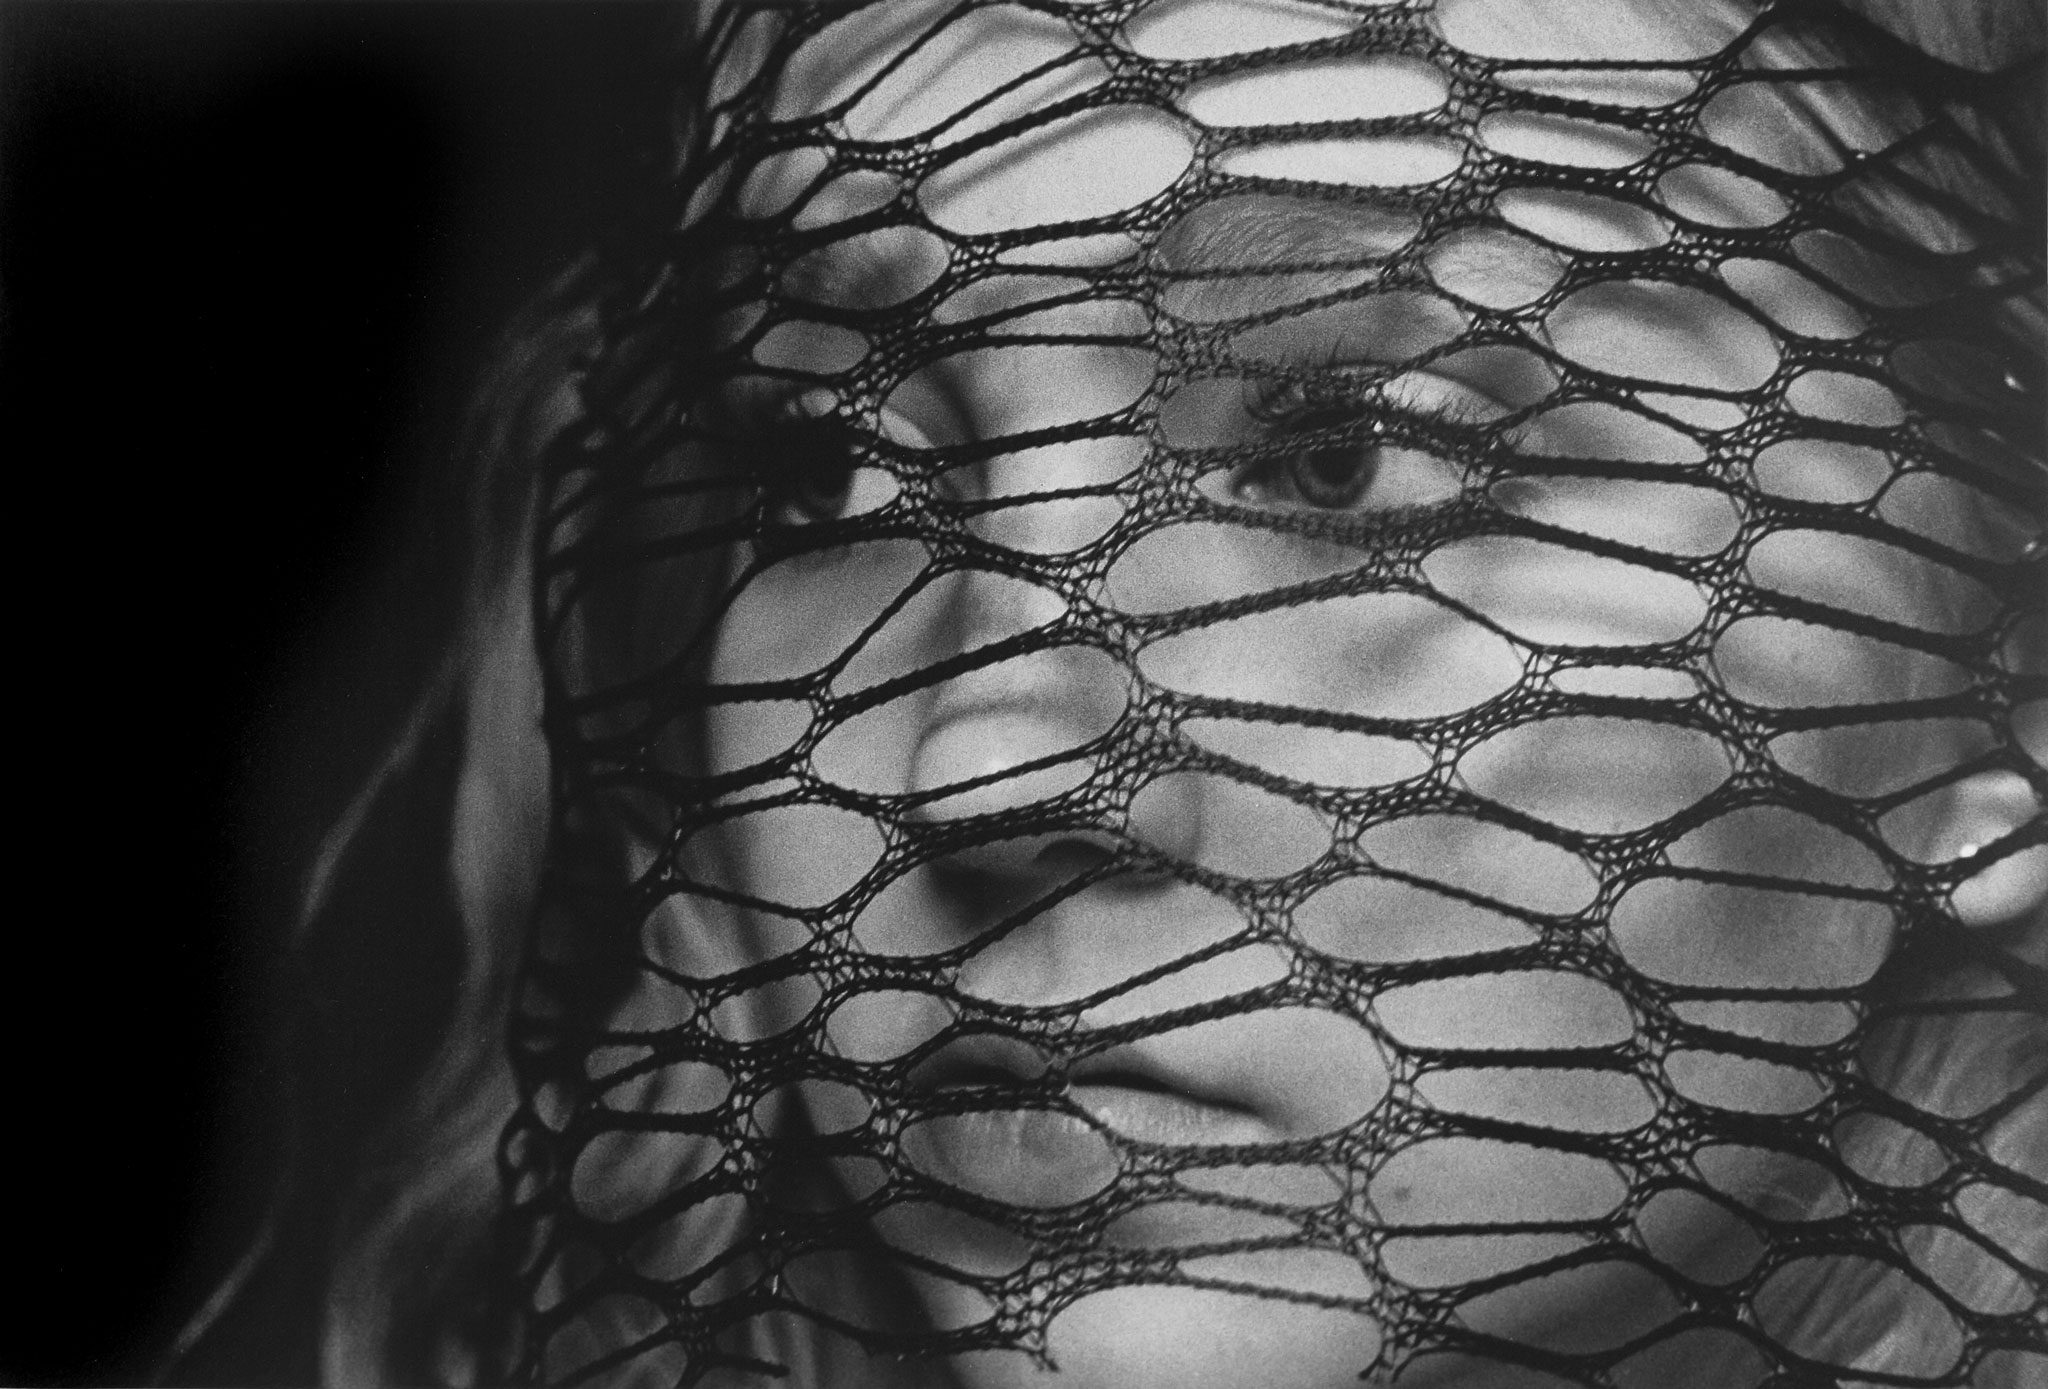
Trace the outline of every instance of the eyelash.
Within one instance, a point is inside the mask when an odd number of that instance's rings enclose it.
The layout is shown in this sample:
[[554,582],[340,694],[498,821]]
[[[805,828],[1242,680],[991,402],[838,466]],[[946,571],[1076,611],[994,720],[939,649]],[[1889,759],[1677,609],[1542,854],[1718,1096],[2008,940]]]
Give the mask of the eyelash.
[[825,478],[849,480],[856,467],[855,439],[847,424],[828,411],[806,410],[803,394],[781,397],[760,410],[747,431],[751,469],[764,508],[794,506],[809,511],[800,496],[807,486]]
[[[1323,513],[1366,512],[1390,521],[1437,510],[1462,491],[1465,468],[1428,445],[1431,439],[1470,431],[1482,422],[1483,408],[1456,398],[1455,391],[1472,389],[1446,382],[1444,399],[1416,400],[1414,390],[1331,388],[1318,381],[1247,381],[1246,415],[1255,423],[1262,454],[1230,470],[1232,499],[1268,506],[1279,504]],[[859,435],[814,390],[754,399],[741,422],[752,474],[764,515],[787,527],[839,519],[862,472],[881,470],[862,461]],[[1444,474],[1426,500],[1370,506],[1366,498],[1382,486],[1382,472],[1396,454],[1426,459],[1394,482],[1417,483],[1416,468],[1432,465]],[[1338,481],[1349,495],[1314,497],[1304,466],[1335,455],[1356,476]],[[831,495],[804,493],[821,480],[833,485]],[[922,436],[915,426],[899,419],[898,428]]]
[[[893,497],[897,486],[894,474],[871,457],[874,439],[836,412],[836,396],[821,387],[754,398],[735,417],[743,461],[756,495],[759,514],[770,532],[788,532],[882,509]],[[930,440],[909,420],[885,410],[881,423],[884,440],[908,447],[931,447]],[[829,554],[836,543],[829,540],[817,556]]]
[[[1423,455],[1457,477],[1451,491],[1462,490],[1464,467],[1408,440],[1471,430],[1482,422],[1480,408],[1451,398],[1435,401],[1403,399],[1384,390],[1329,392],[1291,380],[1251,384],[1245,412],[1259,427],[1261,443],[1269,446],[1265,456],[1238,465],[1229,479],[1233,496],[1243,499],[1256,487],[1274,487],[1292,493],[1291,501],[1310,510],[1328,512],[1363,510],[1390,520],[1432,511],[1454,499],[1452,494],[1423,502],[1372,507],[1361,505],[1379,483],[1386,455],[1398,451]],[[1324,503],[1303,493],[1302,464],[1334,451],[1369,462],[1355,495],[1339,503]],[[1328,436],[1363,425],[1395,426],[1345,438]],[[1297,439],[1303,447],[1273,451],[1270,446]]]

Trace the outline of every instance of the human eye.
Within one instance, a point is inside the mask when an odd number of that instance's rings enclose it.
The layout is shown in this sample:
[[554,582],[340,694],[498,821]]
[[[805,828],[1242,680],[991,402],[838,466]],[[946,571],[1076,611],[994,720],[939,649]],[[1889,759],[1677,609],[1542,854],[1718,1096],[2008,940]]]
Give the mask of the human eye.
[[799,527],[878,511],[894,498],[899,490],[893,473],[875,461],[877,439],[906,448],[930,448],[932,442],[917,425],[897,411],[883,408],[875,431],[850,418],[833,392],[813,389],[782,401],[753,434],[754,469],[764,520],[772,526]]
[[1473,388],[1440,376],[1413,373],[1372,388],[1297,381],[1253,384],[1244,407],[1251,421],[1251,457],[1225,475],[1228,500],[1267,509],[1404,515],[1454,501],[1464,490],[1467,466],[1457,460],[1459,438],[1498,409]]

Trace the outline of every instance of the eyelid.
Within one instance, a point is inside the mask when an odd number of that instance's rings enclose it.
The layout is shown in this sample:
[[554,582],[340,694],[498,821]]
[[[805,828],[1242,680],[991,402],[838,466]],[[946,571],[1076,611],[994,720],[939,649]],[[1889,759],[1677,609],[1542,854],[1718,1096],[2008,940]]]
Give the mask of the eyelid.
[[[1258,507],[1371,513],[1386,518],[1424,511],[1453,500],[1465,488],[1469,471],[1452,450],[1442,453],[1425,444],[1402,441],[1406,431],[1396,427],[1387,438],[1372,428],[1376,420],[1398,419],[1411,426],[1443,425],[1453,429],[1479,424],[1500,413],[1498,403],[1468,383],[1427,372],[1413,372],[1343,394],[1339,390],[1303,391],[1301,378],[1245,383],[1257,390],[1257,398],[1246,402],[1247,413],[1262,426],[1262,453],[1222,473],[1233,499]],[[1306,454],[1319,453],[1334,446],[1379,454],[1357,503],[1333,508],[1288,495],[1296,489],[1292,468]],[[1372,432],[1338,446],[1330,431],[1349,431],[1362,424]],[[1279,494],[1262,502],[1248,496],[1256,488]]]
[[1451,375],[1428,370],[1418,370],[1405,373],[1387,382],[1382,389],[1388,404],[1401,411],[1453,424],[1479,424],[1512,412],[1494,396],[1472,383]]
[[[771,525],[793,529],[879,510],[895,497],[900,487],[894,471],[873,460],[862,440],[873,437],[842,409],[843,397],[828,388],[813,388],[784,397],[775,408],[775,423],[760,434],[756,481],[764,505],[763,516]],[[915,424],[885,408],[878,423],[882,437],[911,448],[930,444]],[[816,510],[802,499],[806,487],[829,479],[845,494],[845,505]],[[783,430],[783,447],[778,447],[776,424]]]
[[923,451],[939,448],[937,441],[906,412],[890,404],[883,404],[879,409],[878,421],[883,437],[900,446]]
[[781,408],[786,420],[797,423],[808,423],[837,419],[845,420],[854,439],[877,436],[892,444],[909,449],[928,450],[939,447],[931,435],[906,413],[890,404],[877,407],[876,430],[869,431],[841,412],[842,398],[838,392],[826,387],[813,387],[786,398]]
[[1353,390],[1337,385],[1312,385],[1305,392],[1299,379],[1248,381],[1247,413],[1266,426],[1287,425],[1304,414],[1351,411],[1364,420],[1377,411],[1457,425],[1482,423],[1508,412],[1491,394],[1457,378],[1425,370],[1407,372],[1373,386]]

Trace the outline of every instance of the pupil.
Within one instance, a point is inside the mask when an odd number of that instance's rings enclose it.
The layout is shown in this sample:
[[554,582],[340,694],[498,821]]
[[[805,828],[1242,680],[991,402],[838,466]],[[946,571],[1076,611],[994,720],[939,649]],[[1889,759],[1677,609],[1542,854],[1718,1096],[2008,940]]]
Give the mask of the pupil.
[[1314,450],[1296,459],[1292,469],[1294,485],[1303,500],[1317,507],[1336,508],[1354,504],[1371,483],[1375,470],[1368,450],[1353,445]]
[[805,511],[817,516],[837,515],[843,509],[850,494],[853,470],[843,458],[819,462],[805,469],[798,482],[796,501]]
[[843,425],[832,418],[810,418],[795,423],[787,429],[782,445],[788,464],[779,490],[784,501],[814,520],[831,519],[843,514],[851,494],[855,466],[854,445]]

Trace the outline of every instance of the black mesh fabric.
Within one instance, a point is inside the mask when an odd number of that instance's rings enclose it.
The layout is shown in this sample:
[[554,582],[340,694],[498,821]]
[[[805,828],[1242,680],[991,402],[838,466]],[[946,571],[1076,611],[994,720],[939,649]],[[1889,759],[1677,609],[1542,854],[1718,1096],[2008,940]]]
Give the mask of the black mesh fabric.
[[[536,564],[557,807],[548,876],[512,1037],[523,1102],[506,1135],[506,1370],[525,1383],[739,1384],[784,1366],[804,1382],[941,1383],[961,1353],[998,1347],[1057,1363],[1057,1319],[1110,1290],[1159,1284],[1355,1322],[1356,1376],[1479,1385],[2016,1384],[2043,1375],[2042,970],[2020,927],[1966,927],[1951,896],[1968,872],[2043,843],[2039,816],[1992,844],[1943,840],[1944,805],[1985,777],[2045,793],[2039,66],[1969,72],[1831,4],[1651,8],[1647,29],[1593,6],[1287,0],[1250,27],[1199,0],[713,6],[684,62],[676,180],[613,249],[602,347],[580,374],[582,413],[550,451]],[[1237,1142],[1124,1134],[1076,1097],[1090,1064],[1271,1014],[1342,1121]],[[931,727],[952,690],[1022,688],[1046,673],[1115,698],[1070,717],[1069,745],[936,785],[875,774],[876,729]],[[1223,923],[1049,996],[1012,983],[1066,911],[1175,894]],[[974,191],[1091,140],[1127,176],[1042,178],[1058,220],[1005,213]],[[1058,1150],[1014,1179],[945,1159],[948,1123]],[[903,890],[958,907],[945,930],[889,904]]]

